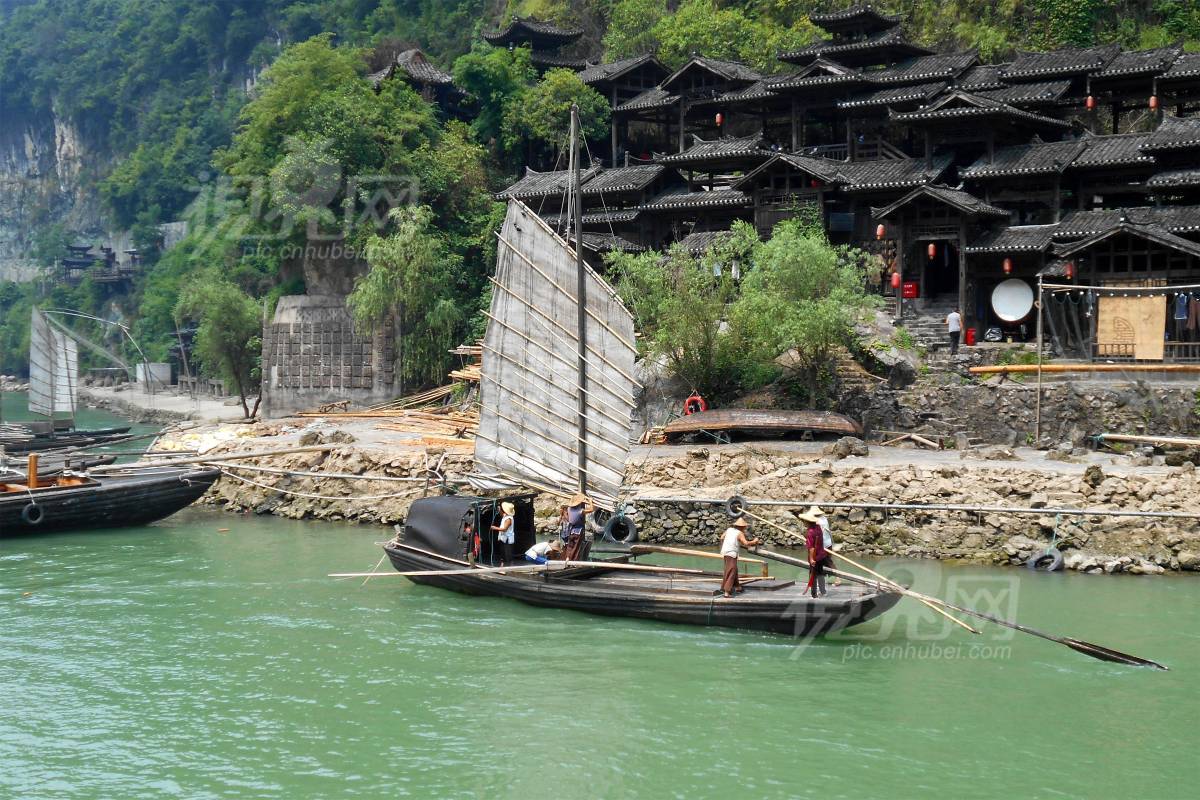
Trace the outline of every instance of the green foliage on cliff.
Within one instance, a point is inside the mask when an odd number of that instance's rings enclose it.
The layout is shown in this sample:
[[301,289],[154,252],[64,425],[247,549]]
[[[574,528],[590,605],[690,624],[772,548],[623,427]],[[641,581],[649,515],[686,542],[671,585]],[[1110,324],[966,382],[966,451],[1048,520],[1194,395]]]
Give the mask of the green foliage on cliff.
[[258,399],[251,410],[246,399],[256,392],[261,378],[261,355],[262,307],[237,285],[214,274],[196,275],[182,290],[174,311],[177,321],[191,320],[198,323],[195,338],[195,352],[208,374],[220,375],[237,394],[247,418],[254,416],[258,407]]

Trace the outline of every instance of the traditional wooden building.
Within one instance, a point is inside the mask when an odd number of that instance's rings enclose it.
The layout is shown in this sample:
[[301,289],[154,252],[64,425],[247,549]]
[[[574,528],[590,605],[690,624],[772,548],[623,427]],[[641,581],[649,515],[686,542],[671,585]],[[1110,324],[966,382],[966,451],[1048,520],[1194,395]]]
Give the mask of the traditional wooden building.
[[493,46],[510,48],[527,47],[531,50],[531,63],[542,71],[554,68],[585,69],[586,63],[584,59],[573,54],[560,52],[564,48],[570,48],[582,35],[582,29],[566,28],[551,23],[517,16],[513,18],[508,24],[499,29],[483,33],[483,39]]

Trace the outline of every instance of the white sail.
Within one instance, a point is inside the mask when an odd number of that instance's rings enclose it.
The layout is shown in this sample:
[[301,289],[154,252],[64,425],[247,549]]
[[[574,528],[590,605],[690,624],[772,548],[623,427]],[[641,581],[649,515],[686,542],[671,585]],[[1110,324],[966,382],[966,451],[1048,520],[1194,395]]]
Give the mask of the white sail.
[[[569,494],[580,485],[579,455],[581,443],[585,448],[586,491],[599,505],[611,507],[619,491],[630,444],[636,382],[633,377],[636,352],[632,317],[610,285],[586,266],[586,378],[581,390],[578,371],[578,277],[575,252],[542,220],[520,201],[510,201],[498,246],[497,268],[483,349],[483,366],[480,392],[481,416],[475,451],[476,464],[486,473]],[[587,401],[583,436],[579,424],[579,398],[582,391]]]
[[77,346],[73,339],[54,329],[38,309],[32,309],[30,343],[30,382],[28,407],[32,413],[51,418],[57,415],[64,415],[73,419],[76,406],[78,379],[78,359]]

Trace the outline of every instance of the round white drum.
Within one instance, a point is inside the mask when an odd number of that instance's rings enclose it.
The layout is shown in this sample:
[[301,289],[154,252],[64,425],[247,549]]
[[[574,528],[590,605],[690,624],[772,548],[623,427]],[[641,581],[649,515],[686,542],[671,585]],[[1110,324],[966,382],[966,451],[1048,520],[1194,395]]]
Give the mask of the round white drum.
[[991,302],[993,310],[1002,321],[1014,323],[1019,322],[1028,317],[1034,306],[1034,291],[1028,283],[1020,279],[1013,278],[1003,281],[995,287],[992,293]]

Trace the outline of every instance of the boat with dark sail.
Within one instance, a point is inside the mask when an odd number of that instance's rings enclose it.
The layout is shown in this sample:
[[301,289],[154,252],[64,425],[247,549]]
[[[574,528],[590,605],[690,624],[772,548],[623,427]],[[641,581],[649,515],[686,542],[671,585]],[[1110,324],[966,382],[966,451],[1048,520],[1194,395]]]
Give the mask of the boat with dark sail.
[[46,480],[38,477],[37,457],[31,457],[28,472],[23,479],[14,479],[10,474],[0,475],[0,538],[26,534],[68,530],[75,531],[142,525],[167,517],[197,500],[220,476],[219,469],[182,467],[151,469],[93,477],[83,473],[64,471]]
[[[744,591],[726,599],[720,589],[721,573],[698,569],[632,562],[641,545],[605,559],[589,558],[590,543],[584,543],[576,560],[496,568],[497,535],[493,530],[503,500],[514,504],[514,551],[521,554],[536,542],[532,489],[564,498],[580,493],[618,522],[633,512],[620,503],[635,406],[637,350],[632,316],[616,293],[549,224],[521,202],[511,199],[501,231],[488,325],[484,336],[473,488],[496,496],[453,496],[422,498],[413,502],[402,531],[383,547],[394,568],[415,582],[470,594],[506,597],[534,605],[687,624],[741,628],[807,636],[836,630],[868,620],[892,607],[902,595],[877,585],[834,586],[824,598],[813,598],[796,582],[764,574],[744,577]],[[579,221],[578,113],[573,109],[571,161],[574,241],[582,241]],[[623,544],[635,540],[634,527],[626,526]]]

